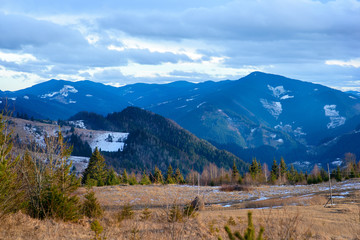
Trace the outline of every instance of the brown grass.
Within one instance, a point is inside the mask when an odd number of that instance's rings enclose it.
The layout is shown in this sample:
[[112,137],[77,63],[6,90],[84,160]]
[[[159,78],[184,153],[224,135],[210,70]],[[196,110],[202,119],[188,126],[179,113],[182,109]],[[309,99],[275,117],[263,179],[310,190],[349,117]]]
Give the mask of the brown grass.
[[[255,187],[251,192],[223,192],[216,190],[220,188],[202,187],[200,193],[204,197],[207,204],[205,211],[201,211],[196,217],[184,217],[178,221],[169,221],[170,208],[174,205],[182,207],[197,195],[197,187],[169,186],[161,186],[119,186],[94,188],[94,190],[99,201],[105,208],[104,216],[98,220],[105,229],[101,235],[107,239],[144,239],[148,240],[157,239],[217,239],[220,235],[223,239],[227,239],[224,227],[231,220],[233,231],[238,230],[242,232],[246,228],[248,208],[252,208],[254,223],[257,232],[262,224],[265,228],[264,236],[268,239],[360,239],[360,197],[359,190],[347,190],[349,194],[343,194],[339,191],[334,194],[346,197],[335,199],[336,206],[324,208],[323,206],[327,200],[327,194],[321,191],[310,194],[286,196],[274,192],[277,187]],[[83,218],[77,223],[67,223],[50,220],[42,220],[33,219],[22,213],[16,213],[2,220],[0,224],[0,239],[47,239],[51,240],[64,239],[92,239],[94,235],[90,228],[91,219]],[[130,203],[134,209],[134,215],[132,219],[117,220],[117,215],[125,203]],[[142,218],[143,209],[148,207],[151,212],[149,219]],[[76,193],[82,197],[87,191],[81,188]],[[223,207],[220,203],[230,203],[235,203],[230,207]],[[270,197],[262,201],[261,196]],[[283,187],[288,190],[295,187]],[[319,186],[308,186],[314,188]]]

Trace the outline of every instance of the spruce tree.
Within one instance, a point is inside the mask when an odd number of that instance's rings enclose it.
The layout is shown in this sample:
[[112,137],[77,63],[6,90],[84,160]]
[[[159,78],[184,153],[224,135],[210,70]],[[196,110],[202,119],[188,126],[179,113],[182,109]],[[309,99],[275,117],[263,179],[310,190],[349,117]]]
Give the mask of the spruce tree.
[[274,158],[273,163],[271,170],[271,182],[273,183],[278,179],[279,175],[279,168],[277,163],[275,159]]
[[151,182],[148,176],[145,171],[145,169],[142,175],[142,178],[140,182],[141,185],[147,185],[151,184]]
[[164,182],[162,173],[160,169],[156,166],[155,167],[153,176],[154,178],[154,183],[158,183],[162,184]]
[[114,170],[115,169],[111,169],[108,173],[106,181],[106,185],[118,185],[120,183],[119,179]]
[[286,171],[287,173],[287,167],[286,165],[283,157],[281,157],[280,166],[280,176],[282,179],[282,181],[285,181]]
[[9,125],[7,120],[1,112],[0,117],[0,218],[6,214],[16,209],[19,205],[18,200],[22,192],[20,186],[17,173],[19,158],[12,157],[12,149],[13,145],[11,136],[13,132],[9,129]]
[[173,169],[171,165],[172,164],[170,164],[167,171],[166,180],[165,180],[167,184],[171,184],[175,183],[175,181],[173,177]]
[[232,170],[232,182],[236,182],[239,178],[239,174],[240,175],[235,163],[235,161],[234,159]]
[[175,178],[174,176],[176,183],[180,184],[184,184],[185,182],[183,175],[182,175],[180,170],[178,167],[175,172]]
[[86,181],[93,180],[95,180],[97,186],[102,186],[105,184],[107,175],[105,160],[101,154],[100,153],[97,147],[96,147],[89,161],[88,167],[85,170],[83,176],[82,183],[86,185]]
[[124,184],[128,184],[129,182],[129,178],[126,170],[125,168],[122,176],[122,183]]

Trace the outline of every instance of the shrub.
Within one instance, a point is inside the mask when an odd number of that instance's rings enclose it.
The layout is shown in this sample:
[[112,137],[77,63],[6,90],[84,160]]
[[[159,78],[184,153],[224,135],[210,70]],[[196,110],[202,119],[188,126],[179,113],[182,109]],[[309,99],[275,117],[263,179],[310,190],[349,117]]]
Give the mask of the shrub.
[[124,205],[122,209],[118,214],[117,218],[119,222],[123,221],[125,219],[132,219],[134,215],[134,212],[132,206],[128,203]]
[[103,228],[100,223],[96,220],[94,220],[91,224],[91,230],[94,232],[95,236],[93,239],[94,240],[102,240],[102,237],[101,239],[100,235],[103,231]]
[[82,208],[84,215],[90,218],[94,218],[101,217],[103,213],[103,210],[100,205],[95,196],[95,195],[94,191],[88,191],[86,195],[85,196],[85,200],[83,204],[83,208]]

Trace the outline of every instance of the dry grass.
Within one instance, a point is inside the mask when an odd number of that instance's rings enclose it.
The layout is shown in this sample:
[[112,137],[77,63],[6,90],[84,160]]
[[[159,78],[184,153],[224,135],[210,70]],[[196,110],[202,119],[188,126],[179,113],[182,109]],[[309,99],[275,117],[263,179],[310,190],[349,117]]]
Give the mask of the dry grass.
[[[251,192],[220,192],[219,188],[201,187],[200,194],[205,197],[207,205],[205,211],[201,211],[196,217],[184,217],[178,221],[169,221],[170,209],[175,205],[182,207],[187,203],[194,199],[198,192],[197,187],[185,186],[123,186],[101,187],[94,189],[96,196],[105,209],[104,216],[99,221],[104,228],[101,236],[107,239],[216,239],[220,236],[227,240],[224,225],[231,221],[231,229],[243,231],[246,227],[248,208],[252,208],[254,222],[257,232],[261,224],[265,229],[265,235],[267,239],[360,239],[360,195],[359,190],[346,188],[346,183],[338,186],[334,194],[341,198],[335,198],[335,206],[324,208],[323,206],[327,200],[327,196],[320,185],[314,186],[255,187]],[[0,224],[0,239],[92,239],[94,235],[90,228],[91,219],[85,218],[77,223],[67,223],[50,220],[42,220],[32,219],[23,213],[19,213],[6,217]],[[134,209],[134,218],[118,221],[117,215],[124,204],[131,204]],[[149,218],[143,219],[143,210],[148,207],[151,213]],[[81,196],[86,193],[86,189],[80,188],[76,193]],[[225,203],[231,205],[230,207],[222,207]]]

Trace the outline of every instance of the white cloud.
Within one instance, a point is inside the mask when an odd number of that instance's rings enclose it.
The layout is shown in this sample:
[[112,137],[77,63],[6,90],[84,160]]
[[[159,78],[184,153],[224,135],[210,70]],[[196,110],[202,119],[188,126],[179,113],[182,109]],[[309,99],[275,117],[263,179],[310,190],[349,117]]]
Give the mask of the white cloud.
[[325,63],[328,65],[335,65],[343,67],[349,67],[360,68],[360,58],[358,59],[352,59],[348,61],[338,60],[327,60]]

